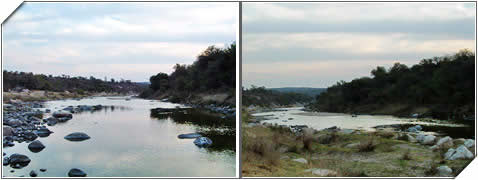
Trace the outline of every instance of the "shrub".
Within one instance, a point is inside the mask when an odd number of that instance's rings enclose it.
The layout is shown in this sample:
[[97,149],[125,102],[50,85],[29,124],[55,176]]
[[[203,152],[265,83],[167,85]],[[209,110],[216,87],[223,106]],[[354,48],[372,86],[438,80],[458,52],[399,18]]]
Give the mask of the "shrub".
[[411,160],[412,158],[411,157],[410,150],[408,150],[403,154],[401,159],[406,160]]
[[376,143],[375,145],[374,140],[372,136],[369,140],[360,142],[360,144],[358,146],[359,152],[369,152],[374,151],[375,147],[376,147]]

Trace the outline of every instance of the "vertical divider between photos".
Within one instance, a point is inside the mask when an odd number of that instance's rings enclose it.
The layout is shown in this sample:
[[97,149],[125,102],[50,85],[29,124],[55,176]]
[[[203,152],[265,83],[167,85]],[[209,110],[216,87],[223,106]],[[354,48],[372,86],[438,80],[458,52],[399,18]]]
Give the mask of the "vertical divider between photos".
[[238,125],[237,125],[236,129],[238,129],[238,144],[237,148],[238,166],[236,167],[238,174],[237,178],[242,178],[242,163],[241,159],[242,153],[242,119],[241,120],[242,115],[241,111],[242,105],[242,3],[240,0],[238,3],[238,30],[239,28],[238,35],[238,46],[237,51],[238,49],[238,59],[236,62],[236,71],[237,69],[236,76],[236,81],[237,79],[236,86],[236,113],[237,119],[236,121]]

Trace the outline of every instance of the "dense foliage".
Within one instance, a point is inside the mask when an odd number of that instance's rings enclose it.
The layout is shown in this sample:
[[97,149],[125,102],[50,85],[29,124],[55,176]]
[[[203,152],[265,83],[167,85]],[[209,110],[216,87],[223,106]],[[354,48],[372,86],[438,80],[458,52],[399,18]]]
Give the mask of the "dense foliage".
[[209,47],[197,57],[193,64],[189,65],[184,65],[176,64],[172,73],[168,75],[168,74],[161,72],[156,75],[150,77],[150,82],[151,84],[149,89],[141,94],[142,97],[149,97],[156,93],[163,94],[168,93],[183,96],[188,96],[192,93],[200,93],[205,92],[209,93],[220,92],[234,92],[235,88],[236,62],[236,44],[234,43],[228,47],[223,49],[212,46]]
[[58,76],[28,73],[24,72],[10,71],[3,70],[3,90],[6,91],[26,89],[33,90],[61,91],[65,91],[76,92],[81,93],[85,91],[94,92],[139,92],[143,90],[145,85],[134,83],[128,80],[123,80],[117,81],[113,79],[109,80],[109,81],[98,79],[94,77],[87,78],[83,77],[71,77],[66,75]]
[[277,106],[284,106],[293,105],[299,103],[306,103],[312,101],[313,97],[303,94],[291,92],[281,92],[279,91],[266,89],[265,87],[259,87],[253,86],[250,88],[242,91],[242,105],[247,106],[251,105],[258,106],[266,107]]
[[462,50],[454,55],[424,59],[418,64],[408,67],[403,64],[397,63],[387,71],[384,67],[378,67],[371,71],[372,78],[366,77],[355,79],[350,82],[340,81],[335,85],[328,88],[327,91],[317,96],[316,102],[310,105],[310,108],[321,111],[336,112],[363,113],[378,112],[380,108],[385,113],[389,113],[397,115],[408,115],[411,113],[417,113],[423,116],[429,116],[442,119],[464,119],[469,118],[474,115],[474,82],[475,54],[467,50]]
[[291,92],[308,95],[309,96],[314,97],[318,95],[326,90],[326,88],[319,88],[301,87],[283,87],[279,88],[269,88],[267,89],[281,92]]

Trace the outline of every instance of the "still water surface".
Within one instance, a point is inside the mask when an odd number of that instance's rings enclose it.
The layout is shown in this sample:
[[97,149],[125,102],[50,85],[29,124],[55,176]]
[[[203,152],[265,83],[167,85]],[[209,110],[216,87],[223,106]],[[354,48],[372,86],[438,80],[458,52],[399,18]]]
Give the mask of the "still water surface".
[[[133,98],[127,101],[123,98],[96,97],[78,100],[70,100],[50,101],[45,103],[45,107],[55,111],[71,105],[99,105],[112,106],[93,112],[74,113],[72,119],[67,122],[47,127],[53,132],[49,137],[37,138],[47,147],[40,152],[34,153],[29,151],[26,143],[16,143],[15,146],[2,149],[8,154],[18,153],[27,155],[31,160],[30,165],[11,173],[11,166],[4,166],[3,175],[9,177],[23,175],[27,177],[31,170],[35,170],[39,176],[50,177],[65,177],[71,168],[79,168],[86,172],[89,177],[168,177],[176,176],[185,177],[211,176],[228,177],[235,176],[235,135],[234,120],[225,120],[194,111],[185,115],[158,116],[150,110],[154,108],[172,108],[182,105],[165,102],[153,101]],[[177,139],[178,134],[198,132],[212,139],[215,145],[206,149],[195,146],[192,139]],[[79,142],[69,142],[63,137],[73,132],[83,132],[89,135],[91,139]],[[46,168],[47,172],[39,172],[39,168]],[[202,122],[195,122],[198,118]],[[210,123],[216,121],[221,123]]]
[[311,113],[303,111],[303,107],[295,107],[293,108],[279,108],[278,111],[256,113],[252,116],[262,116],[267,119],[264,122],[281,125],[306,125],[311,128],[319,130],[335,126],[345,129],[359,129],[369,131],[375,131],[375,126],[384,125],[400,124],[402,131],[413,125],[420,124],[423,128],[426,134],[434,134],[451,136],[453,138],[474,138],[474,126],[465,124],[453,123],[434,123],[417,121],[417,118],[402,118],[386,115],[358,115],[357,117],[353,117],[349,114],[333,113]]

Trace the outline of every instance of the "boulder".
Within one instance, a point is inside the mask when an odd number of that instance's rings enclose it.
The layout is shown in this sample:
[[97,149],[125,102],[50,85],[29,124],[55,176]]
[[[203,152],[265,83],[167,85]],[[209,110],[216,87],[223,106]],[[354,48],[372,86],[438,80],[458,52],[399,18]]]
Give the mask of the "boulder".
[[426,135],[424,134],[418,134],[416,138],[416,139],[418,142],[422,142],[424,139]]
[[437,167],[436,170],[437,170],[437,174],[438,176],[447,177],[453,176],[452,173],[453,172],[452,169],[447,166],[444,165],[444,166]]
[[303,172],[310,172],[315,175],[320,176],[336,176],[337,174],[338,173],[332,170],[326,169],[312,168],[314,169],[308,169]]
[[428,145],[433,145],[435,141],[436,137],[433,135],[428,135],[424,136],[422,140],[420,142],[421,144]]
[[41,151],[46,147],[38,140],[36,140],[32,142],[28,145],[28,149],[33,152],[36,153]]
[[472,148],[475,144],[475,141],[472,139],[466,139],[464,143],[463,144],[464,146],[468,148]]
[[52,132],[48,129],[45,127],[41,127],[40,129],[36,130],[34,130],[34,133],[40,137],[45,137],[49,136]]
[[36,177],[37,175],[37,173],[33,170],[28,174],[32,177]]
[[37,138],[39,137],[34,133],[29,131],[25,132],[24,132],[23,136],[25,140],[30,141],[32,141],[36,139]]
[[3,160],[3,166],[5,166],[9,165],[9,157],[4,157]]
[[417,132],[422,130],[422,127],[419,125],[415,125],[417,126],[410,127],[405,131],[409,132]]
[[14,132],[14,129],[12,127],[8,126],[3,126],[3,136],[13,136]]
[[439,147],[448,148],[453,147],[454,143],[453,144],[453,139],[451,137],[447,136],[445,137],[444,137],[437,141],[436,146]]
[[194,144],[199,147],[205,147],[209,146],[213,143],[212,140],[206,137],[199,137],[194,140]]
[[54,117],[50,117],[46,119],[45,120],[48,126],[53,126],[57,124],[58,123],[58,119]]
[[457,149],[450,148],[445,154],[444,156],[446,160],[467,159],[471,159],[474,157],[473,153],[468,150],[464,145],[460,145]]
[[17,127],[22,125],[23,124],[22,121],[21,121],[17,119],[12,119],[8,120],[5,124],[10,126],[13,127]]
[[60,110],[61,111],[57,111],[52,114],[52,116],[56,118],[60,118],[64,117],[72,119],[70,118],[72,118],[72,114],[71,113],[66,111]]
[[40,170],[40,172],[44,172],[48,169],[42,168],[38,170]]
[[178,138],[183,139],[191,139],[201,137],[202,135],[198,133],[189,133],[187,134],[182,134],[178,135]]
[[296,158],[298,159],[293,159],[293,161],[305,164],[307,164],[308,161],[306,159],[302,158]]
[[76,133],[72,133],[64,137],[66,140],[73,141],[81,141],[86,140],[91,138],[85,133],[79,132],[74,132]]
[[21,154],[13,153],[15,154],[10,155],[9,160],[10,166],[14,168],[21,168],[27,166],[30,162],[31,161],[29,157],[25,155]]
[[75,168],[72,169],[68,172],[68,176],[71,177],[86,177],[87,175],[86,173],[79,169]]

